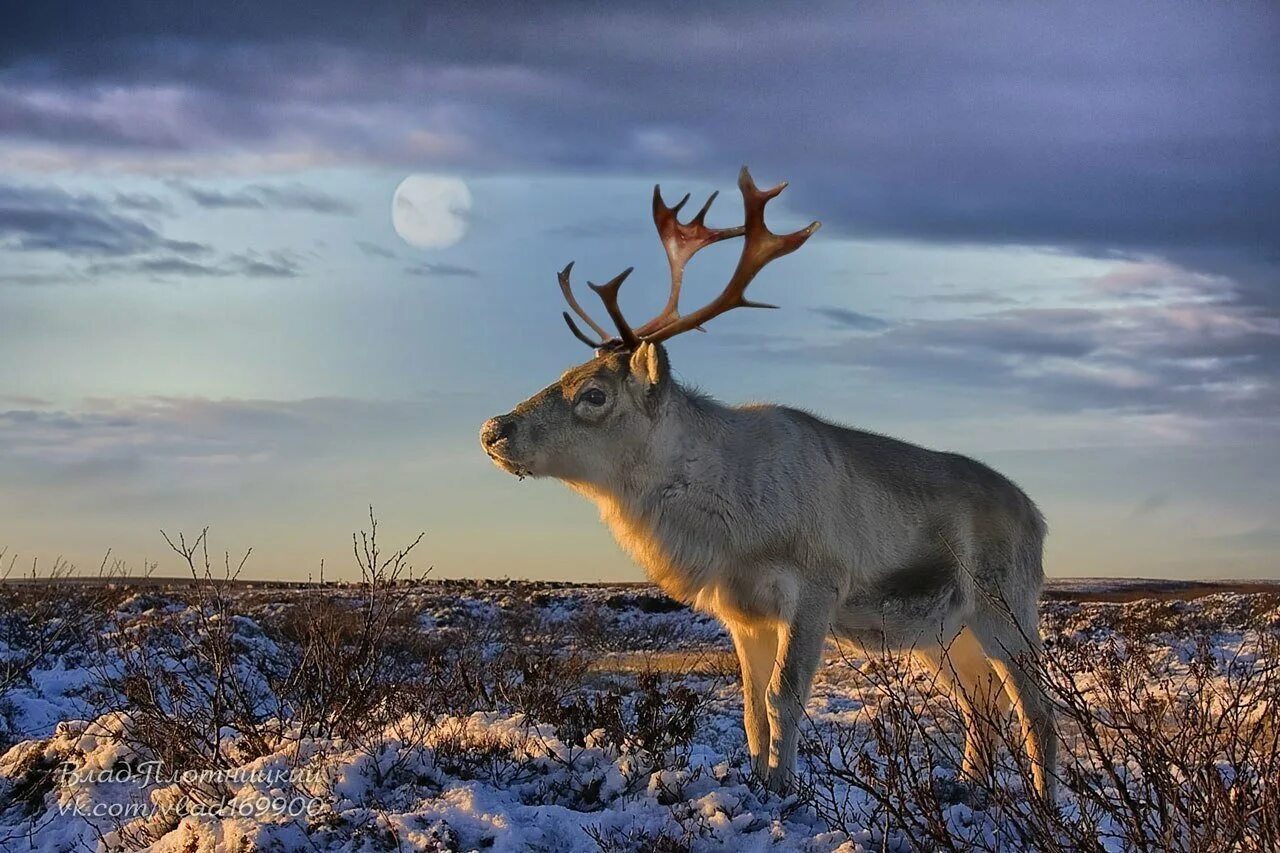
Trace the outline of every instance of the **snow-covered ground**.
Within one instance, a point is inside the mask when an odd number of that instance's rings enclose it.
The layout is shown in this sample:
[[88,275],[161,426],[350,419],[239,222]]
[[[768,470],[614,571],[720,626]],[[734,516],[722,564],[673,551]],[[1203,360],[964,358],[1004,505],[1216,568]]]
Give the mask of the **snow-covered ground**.
[[[244,589],[192,601],[194,590],[25,590],[9,594],[0,626],[1,700],[0,849],[206,851],[287,850],[798,850],[913,849],[920,835],[853,779],[878,779],[895,761],[926,762],[938,800],[906,808],[934,809],[945,830],[997,849],[1024,849],[1016,803],[986,802],[955,782],[960,742],[952,720],[931,705],[928,674],[878,663],[831,644],[808,708],[810,718],[797,793],[770,795],[748,776],[733,652],[720,626],[645,587],[436,582],[369,595],[360,589]],[[1274,663],[1280,601],[1275,595],[1222,593],[1188,601],[1046,602],[1042,629],[1064,670],[1084,691],[1110,689],[1094,666],[1105,659],[1116,673],[1142,648],[1146,678],[1166,678],[1169,692],[1196,690],[1211,705],[1213,690]],[[1067,793],[1062,820],[1097,825],[1098,849],[1127,849],[1116,820]],[[891,714],[914,714],[919,737],[891,756]],[[1274,696],[1259,694],[1244,714],[1274,714]],[[1021,791],[1016,765],[1006,759],[1003,785]],[[1238,762],[1230,768],[1239,784],[1277,785],[1276,779],[1249,781]],[[1206,653],[1218,668],[1195,675]],[[369,637],[392,652],[361,647]]]

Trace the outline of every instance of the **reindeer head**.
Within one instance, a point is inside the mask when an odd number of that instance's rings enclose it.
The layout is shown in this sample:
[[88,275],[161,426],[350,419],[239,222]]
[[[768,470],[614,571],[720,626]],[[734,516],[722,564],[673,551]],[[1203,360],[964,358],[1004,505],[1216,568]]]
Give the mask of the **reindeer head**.
[[[747,286],[766,264],[799,248],[820,227],[817,221],[799,231],[784,235],[773,234],[764,223],[764,206],[787,186],[785,182],[765,191],[757,188],[745,166],[738,180],[744,203],[744,225],[716,230],[703,222],[717,194],[713,193],[693,219],[682,224],[677,217],[690,195],[669,208],[655,186],[652,215],[670,265],[670,292],[665,307],[651,320],[633,329],[618,306],[618,290],[632,271],[630,267],[604,285],[588,284],[600,298],[618,333],[611,337],[578,303],[570,286],[571,263],[558,275],[561,292],[572,311],[599,337],[595,340],[584,333],[567,311],[562,316],[576,338],[595,350],[595,358],[567,371],[558,381],[519,405],[512,412],[488,420],[479,434],[484,449],[499,467],[519,476],[549,476],[582,484],[605,485],[626,468],[643,462],[656,424],[661,420],[671,381],[663,342],[738,307],[776,308],[746,299]],[[684,316],[679,312],[679,300],[685,264],[702,248],[736,236],[745,238],[738,264],[722,292],[708,304]]]

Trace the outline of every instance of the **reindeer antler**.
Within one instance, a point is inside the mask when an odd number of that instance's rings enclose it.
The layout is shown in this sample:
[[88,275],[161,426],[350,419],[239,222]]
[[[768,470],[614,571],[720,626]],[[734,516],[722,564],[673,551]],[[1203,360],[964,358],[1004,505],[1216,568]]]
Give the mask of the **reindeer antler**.
[[[575,313],[603,339],[608,339],[608,335],[587,313],[579,304],[573,294],[570,282],[570,276],[574,263],[570,262],[558,275],[559,286],[566,301]],[[589,344],[594,345],[578,328],[566,311],[563,316],[575,335]]]
[[[705,216],[718,193],[713,193],[694,218],[687,223],[679,223],[678,214],[689,198],[687,194],[673,207],[667,207],[657,186],[654,191],[653,218],[668,258],[671,278],[671,289],[666,305],[656,317],[633,330],[622,315],[617,299],[620,286],[632,270],[628,269],[604,285],[589,285],[600,297],[620,335],[611,339],[586,313],[574,299],[569,283],[570,264],[559,275],[562,292],[573,311],[602,338],[598,344],[583,334],[566,311],[563,316],[577,339],[596,348],[636,349],[642,342],[658,343],[701,325],[719,315],[737,307],[778,307],[749,300],[745,297],[746,289],[761,269],[773,260],[799,249],[821,225],[816,221],[800,231],[784,235],[773,234],[764,223],[764,207],[788,185],[784,182],[768,190],[759,190],[744,165],[737,180],[744,200],[744,225],[732,228],[716,229],[705,226]],[[681,316],[678,308],[685,264],[701,249],[720,241],[739,236],[744,237],[742,253],[732,276],[720,294],[708,304],[690,314]]]
[[679,319],[678,304],[685,265],[699,250],[722,240],[742,236],[745,232],[745,226],[722,229],[709,228],[704,224],[705,217],[719,192],[713,192],[693,219],[687,224],[680,223],[677,216],[690,197],[688,193],[673,207],[667,207],[662,198],[660,186],[655,185],[653,200],[653,219],[670,265],[671,290],[667,303],[660,314],[636,330],[640,336],[651,334],[669,323]]
[[570,275],[573,265],[572,261],[558,275],[561,291],[569,305],[578,316],[600,336],[600,341],[594,341],[581,331],[568,312],[562,312],[562,317],[576,338],[594,349],[620,348],[635,349],[641,341],[628,325],[617,302],[617,295],[622,283],[634,269],[629,267],[604,285],[598,285],[588,282],[588,286],[600,297],[619,332],[619,337],[611,338],[582,308],[572,293]]
[[622,284],[635,268],[629,267],[605,284],[598,285],[588,282],[588,285],[600,298],[619,333],[619,339],[626,349],[633,350],[640,346],[641,340],[628,324],[624,317],[618,304],[617,297]]

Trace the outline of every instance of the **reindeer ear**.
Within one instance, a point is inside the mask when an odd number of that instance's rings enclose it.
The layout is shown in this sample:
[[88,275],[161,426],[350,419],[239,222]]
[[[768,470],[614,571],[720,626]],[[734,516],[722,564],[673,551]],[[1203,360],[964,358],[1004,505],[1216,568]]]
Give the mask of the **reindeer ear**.
[[668,367],[666,354],[661,345],[646,342],[642,342],[632,354],[630,358],[630,373],[644,387],[647,392],[651,392],[659,388],[666,382],[668,374]]

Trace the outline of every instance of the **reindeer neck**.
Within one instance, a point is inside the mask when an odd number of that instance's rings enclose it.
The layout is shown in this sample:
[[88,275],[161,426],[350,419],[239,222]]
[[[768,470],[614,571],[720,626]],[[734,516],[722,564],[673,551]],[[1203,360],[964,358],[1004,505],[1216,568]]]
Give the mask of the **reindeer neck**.
[[709,540],[699,521],[706,518],[707,495],[721,491],[718,466],[714,462],[732,411],[702,396],[678,387],[672,389],[646,448],[633,459],[625,459],[614,482],[596,486],[570,484],[598,505],[602,517],[620,544],[645,568],[648,575],[673,597],[691,602],[711,580],[715,572],[710,563]]
[[714,448],[721,444],[733,411],[709,398],[677,385],[669,389],[661,414],[650,435],[646,447],[636,458],[621,466],[616,480],[609,489],[613,497],[637,505],[655,505],[694,485],[717,485],[706,481],[705,466]]

